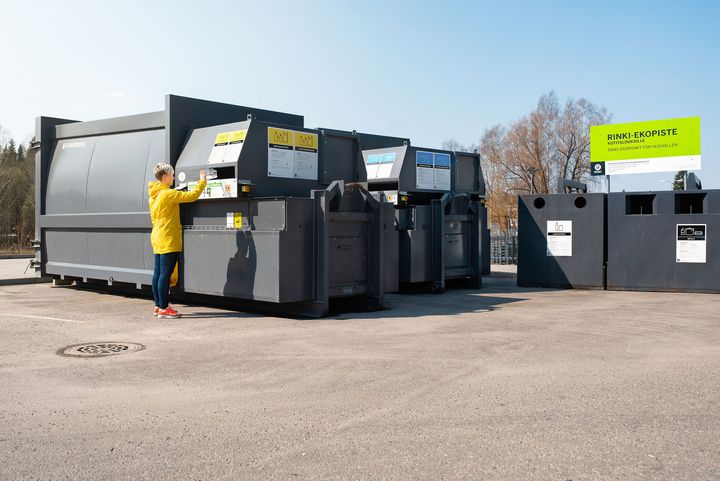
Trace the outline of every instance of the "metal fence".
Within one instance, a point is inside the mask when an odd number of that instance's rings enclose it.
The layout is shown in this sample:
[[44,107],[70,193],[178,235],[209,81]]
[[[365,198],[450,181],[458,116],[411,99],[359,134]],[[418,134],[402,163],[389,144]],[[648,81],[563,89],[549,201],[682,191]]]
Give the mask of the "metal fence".
[[491,264],[513,265],[517,264],[518,247],[517,236],[517,232],[491,232]]

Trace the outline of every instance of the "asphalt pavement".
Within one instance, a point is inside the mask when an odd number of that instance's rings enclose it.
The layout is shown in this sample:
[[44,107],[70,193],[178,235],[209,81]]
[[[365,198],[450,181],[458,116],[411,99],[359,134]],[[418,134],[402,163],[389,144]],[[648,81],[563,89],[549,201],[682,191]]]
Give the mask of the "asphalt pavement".
[[[0,287],[0,480],[189,480],[294,479],[405,480],[478,479],[537,480],[720,479],[720,295],[519,289],[512,278],[489,278],[481,290],[450,290],[443,294],[387,295],[388,310],[370,313],[348,313],[324,319],[304,320],[270,317],[199,306],[177,306],[186,315],[180,320],[159,320],[151,316],[151,300],[38,284]],[[104,342],[140,344],[143,350],[106,357],[80,358],[57,355],[68,345]]]

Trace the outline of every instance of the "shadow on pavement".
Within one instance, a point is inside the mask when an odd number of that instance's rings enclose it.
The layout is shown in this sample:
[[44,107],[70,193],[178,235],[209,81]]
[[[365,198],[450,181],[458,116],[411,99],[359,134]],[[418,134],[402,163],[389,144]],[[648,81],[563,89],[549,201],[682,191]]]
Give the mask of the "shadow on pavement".
[[[469,313],[491,312],[506,304],[528,300],[526,294],[530,293],[558,291],[563,289],[530,288],[518,287],[514,276],[483,276],[483,285],[479,289],[453,288],[454,282],[448,282],[448,287],[443,293],[436,293],[420,288],[400,293],[385,294],[383,307],[379,309],[359,309],[357,304],[345,305],[342,298],[334,299],[331,304],[331,313],[324,319],[352,320],[411,317],[447,315],[457,315]],[[218,298],[216,302],[200,303],[177,299],[180,303],[188,306],[185,311],[195,308],[202,309],[198,312],[184,313],[182,319],[226,319],[274,316],[274,314],[248,310],[224,304],[222,298]],[[106,286],[96,285],[83,285],[81,289],[93,291],[100,294],[130,298],[151,297],[148,289],[137,290],[133,288],[109,291]],[[278,315],[287,319],[304,320],[308,317],[288,315]],[[202,310],[209,307],[219,309],[220,313]]]

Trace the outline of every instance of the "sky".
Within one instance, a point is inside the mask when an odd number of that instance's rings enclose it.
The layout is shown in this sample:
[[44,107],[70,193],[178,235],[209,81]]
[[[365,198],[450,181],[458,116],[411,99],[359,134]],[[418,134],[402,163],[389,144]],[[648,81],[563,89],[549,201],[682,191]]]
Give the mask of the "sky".
[[[408,137],[415,146],[438,147],[450,137],[464,144],[477,143],[485,130],[497,124],[507,125],[532,111],[542,93],[554,90],[561,100],[583,97],[608,109],[617,123],[700,115],[703,170],[697,172],[705,188],[720,188],[720,96],[717,89],[720,76],[720,2],[706,1],[503,2],[467,1],[254,1],[32,1],[2,0],[0,38],[3,56],[0,78],[0,124],[13,139],[27,141],[34,133],[34,118],[41,115],[87,120],[162,110],[168,93],[305,115],[307,127],[326,127]],[[669,190],[674,173],[619,175],[611,178],[612,190]]]

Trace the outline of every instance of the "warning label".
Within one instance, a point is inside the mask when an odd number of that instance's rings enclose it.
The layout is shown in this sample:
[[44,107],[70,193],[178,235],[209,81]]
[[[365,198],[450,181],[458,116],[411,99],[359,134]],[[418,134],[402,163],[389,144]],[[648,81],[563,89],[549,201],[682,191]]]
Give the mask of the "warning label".
[[676,263],[706,263],[707,224],[678,224],[676,227]]
[[559,257],[564,256],[572,256],[572,221],[547,221],[547,256]]
[[319,143],[318,134],[271,127],[268,127],[268,176],[290,178],[317,180],[318,176],[318,149]]

